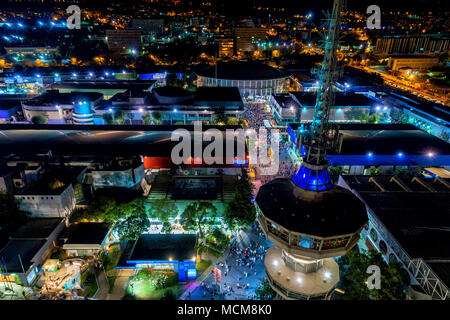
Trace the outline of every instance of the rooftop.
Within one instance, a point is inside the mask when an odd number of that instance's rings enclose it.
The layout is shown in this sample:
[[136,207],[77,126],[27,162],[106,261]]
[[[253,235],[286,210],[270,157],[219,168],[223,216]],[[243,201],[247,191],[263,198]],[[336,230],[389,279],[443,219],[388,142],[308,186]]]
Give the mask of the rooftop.
[[329,190],[320,192],[308,191],[294,185],[291,179],[281,178],[271,181],[260,188],[255,201],[265,217],[272,220],[291,231],[311,235],[322,237],[327,237],[343,235],[354,233],[360,229],[367,221],[366,210],[364,204],[348,190],[340,187],[336,186]]
[[60,218],[36,218],[32,219],[28,219],[11,237],[13,239],[47,239],[50,235],[61,222],[63,220]]
[[[335,97],[334,106],[372,106],[375,102],[375,101],[361,94],[336,92]],[[315,106],[317,96],[316,92],[291,92],[290,94],[299,102],[301,106]]]
[[[374,165],[379,164],[377,156],[386,155],[393,157],[388,161],[401,163],[408,160],[408,156],[420,156],[428,159],[431,166],[433,161],[438,161],[440,157],[450,156],[450,144],[411,125],[397,124],[338,124],[339,129],[343,136],[343,141],[340,156],[362,155],[367,156],[369,152],[374,155],[367,159],[372,161]],[[291,124],[288,125],[295,130],[299,129],[299,124]],[[336,153],[330,152],[330,160]],[[418,161],[418,158],[413,161]]]
[[[427,190],[418,191],[413,189],[411,180],[401,179],[412,190],[408,192],[402,189],[398,189],[387,183],[391,176],[375,176],[376,181],[382,185],[387,191],[383,192],[378,188],[372,189],[373,182],[369,182],[370,176],[341,176],[349,187],[356,191],[377,217],[406,251],[411,258],[420,258],[437,262],[444,260],[448,261],[450,257],[450,247],[444,244],[450,243],[450,208],[449,203],[450,189],[446,188],[442,191],[431,192]],[[432,179],[421,178],[429,185],[434,187]],[[445,179],[448,185],[450,179]]]
[[[288,77],[290,75],[282,70],[274,68],[262,63],[246,61],[234,61],[230,62],[217,62],[217,79],[244,80],[264,80],[284,78]],[[195,72],[199,76],[215,78],[216,72],[216,66],[208,67]]]
[[79,101],[87,101],[92,102],[102,98],[104,94],[96,92],[78,92],[74,91],[70,93],[61,93],[56,90],[50,90],[45,93],[35,98],[26,101],[26,105],[34,106],[49,105],[59,105],[57,104],[65,105],[69,105]]
[[[172,132],[176,129],[183,128],[193,132],[193,125],[177,126],[114,125],[87,125],[82,127],[75,125],[9,125],[5,124],[0,131],[0,155],[7,155],[13,153],[20,155],[35,154],[44,151],[52,150],[53,154],[72,155],[112,155],[116,156],[123,155],[142,155],[149,156],[170,157],[172,149],[178,142],[171,140]],[[203,131],[212,128],[216,128],[225,134],[225,129],[237,129],[241,126],[203,126]],[[210,143],[205,142],[204,146]]]
[[83,167],[71,167],[65,166],[63,167],[53,167],[47,170],[37,181],[33,181],[30,185],[26,187],[22,190],[19,190],[17,194],[22,195],[60,195],[71,183],[75,182],[76,179],[81,173],[85,168]]
[[81,223],[73,224],[66,230],[67,240],[64,244],[93,244],[98,245],[102,244],[110,229],[110,225],[107,223],[91,223]]
[[127,261],[167,261],[171,260],[175,261],[182,260],[192,260],[196,253],[195,247],[196,241],[196,234],[143,234],[137,241],[134,249],[131,253]]
[[8,273],[21,273],[28,270],[32,264],[32,260],[33,258],[43,246],[47,240],[41,239],[37,240],[25,239],[15,239],[13,240],[9,240],[5,247],[0,250],[0,260],[4,262],[5,271]]

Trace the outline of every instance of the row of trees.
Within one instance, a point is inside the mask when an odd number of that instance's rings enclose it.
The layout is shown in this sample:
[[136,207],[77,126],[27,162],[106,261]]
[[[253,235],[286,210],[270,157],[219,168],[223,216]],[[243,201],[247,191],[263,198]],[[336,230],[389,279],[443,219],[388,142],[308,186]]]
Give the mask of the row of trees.
[[[117,110],[114,114],[110,113],[103,113],[102,117],[106,124],[117,124],[121,125],[124,124],[126,119],[133,120],[134,118],[134,114],[132,113],[128,113],[128,114],[120,110]],[[162,123],[162,121],[163,117],[161,113],[157,111],[155,111],[150,114],[150,113],[146,112],[142,114],[142,118],[144,122],[145,125],[149,125],[153,122],[158,125]]]
[[[171,202],[166,198],[154,200],[148,203],[148,209],[146,199],[143,197],[135,199],[129,202],[125,202],[119,203],[113,199],[104,196],[98,198],[91,203],[88,208],[76,211],[71,216],[71,222],[81,221],[85,220],[92,221],[102,221],[114,224],[117,234],[121,240],[136,240],[143,232],[147,231],[150,226],[149,218],[156,218],[163,224],[163,232],[169,232],[173,229],[169,218],[175,218],[179,213],[178,208],[175,203]],[[207,233],[211,231],[218,218],[222,217],[229,228],[233,230],[251,225],[254,221],[256,217],[256,211],[252,202],[254,185],[250,182],[247,170],[244,169],[238,179],[232,201],[227,206],[221,217],[218,211],[212,202],[206,201],[198,201],[190,203],[183,211],[180,216],[180,223],[186,231],[191,231],[198,232],[200,239],[204,239]]]
[[376,124],[379,122],[379,115],[375,114],[371,114],[369,115],[364,113],[364,114],[361,115],[360,118],[361,123],[365,123]]

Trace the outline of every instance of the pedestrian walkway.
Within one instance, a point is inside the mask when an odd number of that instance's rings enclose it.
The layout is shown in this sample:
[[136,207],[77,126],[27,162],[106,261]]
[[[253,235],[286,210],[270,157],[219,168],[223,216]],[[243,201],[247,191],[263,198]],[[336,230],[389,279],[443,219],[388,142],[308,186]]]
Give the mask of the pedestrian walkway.
[[260,281],[265,275],[264,260],[266,248],[272,245],[262,234],[259,227],[243,231],[239,235],[236,240],[217,261],[214,266],[220,270],[222,274],[220,286],[216,286],[216,282],[214,276],[210,271],[204,273],[203,277],[196,282],[196,286],[190,286],[189,291],[184,293],[181,299],[200,300],[239,300],[254,299],[254,292]]

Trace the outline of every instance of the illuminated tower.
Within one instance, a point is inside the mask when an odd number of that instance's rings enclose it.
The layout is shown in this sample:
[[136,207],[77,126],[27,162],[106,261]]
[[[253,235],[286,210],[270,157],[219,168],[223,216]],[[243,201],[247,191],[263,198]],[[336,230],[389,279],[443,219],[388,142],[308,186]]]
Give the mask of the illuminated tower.
[[93,118],[93,113],[91,109],[90,104],[88,101],[80,101],[75,103],[74,107],[73,120],[74,124],[78,124],[85,125],[92,124],[94,123]]
[[326,157],[327,151],[334,147],[338,137],[338,131],[329,124],[329,109],[333,102],[333,83],[336,79],[337,62],[335,53],[338,45],[340,22],[339,15],[343,8],[342,0],[335,0],[332,13],[328,17],[328,33],[325,39],[325,52],[323,64],[320,73],[319,84],[313,120],[308,132],[303,138],[302,143],[306,150],[302,165],[297,173],[290,179],[276,179],[262,186],[256,198],[258,221],[266,236],[275,245],[267,250],[264,263],[267,277],[272,287],[283,299],[323,299],[329,297],[339,280],[339,268],[333,257],[344,255],[355,246],[359,238],[359,233],[367,220],[365,205],[348,190],[334,185],[327,172],[328,163]]

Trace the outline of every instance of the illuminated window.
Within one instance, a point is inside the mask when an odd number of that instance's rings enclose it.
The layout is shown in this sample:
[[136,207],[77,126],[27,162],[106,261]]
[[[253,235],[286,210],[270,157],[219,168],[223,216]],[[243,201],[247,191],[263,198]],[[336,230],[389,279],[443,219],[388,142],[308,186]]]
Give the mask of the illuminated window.
[[379,245],[380,250],[384,253],[382,254],[386,254],[388,250],[387,247],[386,243],[382,240],[380,240]]
[[378,240],[378,236],[376,231],[373,227],[370,231],[370,236],[372,240],[376,242]]

